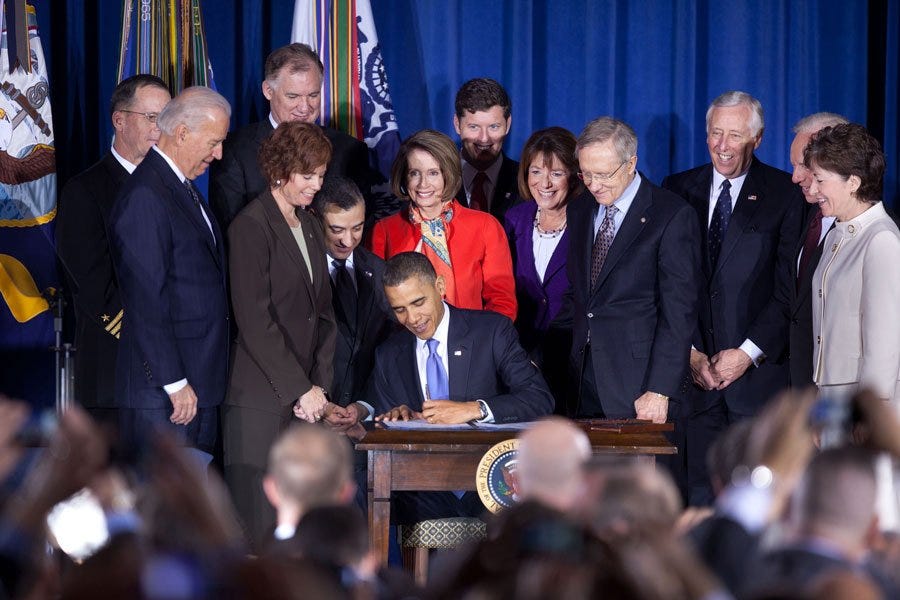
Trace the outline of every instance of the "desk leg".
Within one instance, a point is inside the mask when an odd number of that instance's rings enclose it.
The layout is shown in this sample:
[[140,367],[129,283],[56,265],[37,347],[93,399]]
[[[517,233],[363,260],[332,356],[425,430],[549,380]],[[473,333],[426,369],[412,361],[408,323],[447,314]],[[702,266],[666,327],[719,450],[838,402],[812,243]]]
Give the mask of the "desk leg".
[[368,504],[370,543],[380,563],[386,565],[388,561],[388,552],[390,520],[390,504],[392,481],[392,458],[391,451],[379,451],[369,450],[368,455]]

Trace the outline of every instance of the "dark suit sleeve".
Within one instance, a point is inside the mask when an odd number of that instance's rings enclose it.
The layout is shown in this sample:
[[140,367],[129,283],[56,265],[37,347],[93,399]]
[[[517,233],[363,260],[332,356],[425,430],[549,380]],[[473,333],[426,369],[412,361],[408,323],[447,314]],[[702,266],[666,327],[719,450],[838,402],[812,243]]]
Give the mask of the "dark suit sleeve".
[[791,263],[796,260],[796,251],[802,225],[802,216],[803,200],[796,185],[782,193],[783,201],[790,203],[780,226],[773,274],[773,295],[767,304],[760,312],[749,328],[746,336],[764,352],[768,360],[776,360],[786,353],[789,337],[787,315],[789,311],[790,299],[790,288],[794,283],[791,273]]
[[[332,303],[332,290],[330,281],[326,281],[324,285],[319,286],[319,292],[316,298],[317,305],[315,309],[318,318],[317,337],[317,343],[314,358],[315,362],[311,372],[311,380],[317,385],[330,392],[332,387],[334,372],[333,364],[337,340],[337,325]],[[303,224],[310,227],[316,240],[316,248],[309,248],[311,259],[321,261],[319,272],[325,278],[329,277],[325,256],[326,252],[322,229],[319,223],[310,219]]]
[[125,324],[155,380],[160,386],[176,382],[187,377],[176,343],[170,300],[172,296],[168,288],[172,283],[167,275],[172,271],[173,250],[172,227],[165,206],[158,196],[160,192],[145,185],[132,188],[127,194],[117,199],[116,214],[112,224],[113,247],[117,255],[117,270],[120,288],[128,314]]
[[390,359],[390,354],[384,345],[376,350],[373,370],[368,385],[367,397],[373,400],[375,415],[381,415],[401,404],[397,402],[398,395],[396,390],[397,386],[391,384],[389,380],[391,376],[387,364]]
[[[231,282],[232,305],[240,337],[244,347],[275,390],[279,391],[282,404],[291,405],[313,387],[310,377],[298,363],[293,353],[289,348],[280,325],[272,317],[273,311],[270,305],[269,282],[272,275],[269,266],[270,241],[257,220],[243,216],[233,222],[229,230],[229,271]],[[333,353],[335,334],[331,331],[331,349]],[[324,386],[331,384],[329,379],[319,382]]]
[[245,175],[238,154],[238,150],[235,139],[226,140],[221,159],[212,163],[210,167],[209,187],[210,207],[223,232],[227,230],[232,220],[249,201]]
[[[113,322],[122,309],[121,302],[118,296],[109,245],[109,239],[99,205],[81,179],[77,179],[70,182],[63,190],[56,220],[56,241],[57,251],[69,278],[74,284],[72,291],[74,301],[81,314],[89,317],[97,325],[106,329],[108,334],[118,337],[118,329]],[[103,315],[109,317],[105,321]]]
[[662,235],[657,260],[659,298],[657,322],[648,370],[645,390],[664,394],[668,396],[677,396],[687,368],[692,337],[696,329],[698,293],[700,282],[700,231],[692,208],[684,204],[674,215]]
[[528,359],[526,354],[519,342],[511,321],[504,319],[497,319],[498,326],[494,328],[491,343],[496,375],[508,389],[508,393],[483,399],[489,407],[496,423],[506,423],[531,420],[553,412],[555,401],[541,373]]

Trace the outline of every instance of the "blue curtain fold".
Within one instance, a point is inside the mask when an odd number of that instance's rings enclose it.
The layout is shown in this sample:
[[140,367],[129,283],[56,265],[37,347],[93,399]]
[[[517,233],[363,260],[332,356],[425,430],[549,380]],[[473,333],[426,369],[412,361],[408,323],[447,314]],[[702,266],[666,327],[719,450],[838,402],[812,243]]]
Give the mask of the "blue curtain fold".
[[[871,57],[869,22],[871,3],[830,0],[736,0],[727,4],[702,0],[373,0],[372,5],[402,136],[427,126],[455,135],[452,124],[454,92],[467,78],[490,75],[505,84],[513,99],[513,123],[506,150],[516,158],[529,134],[537,128],[558,124],[578,133],[589,119],[609,113],[630,123],[639,135],[639,168],[656,182],[669,173],[707,162],[704,116],[708,102],[723,90],[739,88],[760,98],[766,113],[766,131],[758,154],[763,161],[787,169],[792,125],[804,115],[821,110],[835,111],[863,124],[878,123],[872,133],[884,141],[890,167],[885,182],[885,200],[891,205],[900,194],[897,115],[900,42],[900,0],[880,0],[887,15],[884,54]],[[50,71],[61,184],[100,157],[111,139],[107,100],[114,86],[121,14],[121,0],[35,0]],[[202,3],[217,87],[233,104],[233,127],[263,118],[268,110],[260,89],[266,53],[289,41],[294,0],[215,0]],[[869,114],[873,105],[881,107],[878,115]]]

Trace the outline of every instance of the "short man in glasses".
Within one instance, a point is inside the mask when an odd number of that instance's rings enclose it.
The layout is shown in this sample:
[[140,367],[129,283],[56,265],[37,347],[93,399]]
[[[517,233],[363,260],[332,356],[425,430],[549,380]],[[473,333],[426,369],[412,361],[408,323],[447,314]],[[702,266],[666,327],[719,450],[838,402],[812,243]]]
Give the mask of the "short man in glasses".
[[692,408],[688,426],[688,470],[691,504],[707,504],[713,499],[705,464],[706,451],[717,435],[734,421],[753,416],[776,393],[788,384],[788,318],[792,260],[796,262],[804,202],[801,194],[788,173],[762,163],[754,154],[762,139],[764,119],[760,102],[745,92],[729,90],[712,101],[706,115],[706,134],[711,163],[667,177],[661,185],[683,197],[694,209],[694,218],[704,235],[700,245],[703,275],[699,298],[699,319],[691,353]]
[[117,282],[110,254],[106,227],[111,209],[120,187],[161,136],[156,117],[170,100],[170,93],[164,82],[156,76],[141,74],[126,79],[115,88],[111,98],[111,118],[115,133],[110,150],[96,164],[70,179],[62,191],[56,221],[57,252],[63,265],[66,284],[72,296],[76,315],[75,397],[96,419],[115,423],[114,380],[117,347],[124,316]]
[[576,151],[582,180],[588,190],[568,205],[570,244],[567,267],[570,286],[554,326],[571,327],[573,336],[571,357],[578,389],[569,402],[567,415],[582,418],[639,418],[659,423],[679,421],[685,401],[685,384],[692,336],[696,330],[697,295],[700,273],[700,234],[695,214],[681,198],[658,187],[637,171],[637,136],[628,124],[607,116],[590,121],[577,140]]

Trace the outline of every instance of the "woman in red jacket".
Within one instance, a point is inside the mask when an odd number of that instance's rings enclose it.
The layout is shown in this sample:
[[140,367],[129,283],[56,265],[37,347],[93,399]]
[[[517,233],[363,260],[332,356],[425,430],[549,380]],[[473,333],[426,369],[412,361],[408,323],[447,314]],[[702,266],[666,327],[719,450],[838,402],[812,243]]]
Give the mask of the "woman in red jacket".
[[376,223],[372,234],[371,251],[385,259],[406,251],[419,251],[429,258],[439,276],[443,276],[446,286],[445,300],[456,308],[492,310],[515,320],[517,307],[511,257],[505,232],[499,222],[490,214],[461,206],[454,198],[455,191],[460,189],[461,169],[458,149],[449,137],[439,132],[425,129],[416,133],[403,143],[392,167],[392,189],[398,197],[409,200],[408,206],[399,212]]

